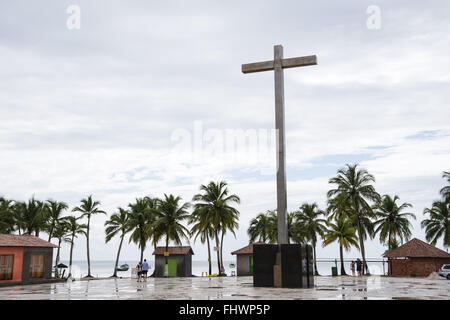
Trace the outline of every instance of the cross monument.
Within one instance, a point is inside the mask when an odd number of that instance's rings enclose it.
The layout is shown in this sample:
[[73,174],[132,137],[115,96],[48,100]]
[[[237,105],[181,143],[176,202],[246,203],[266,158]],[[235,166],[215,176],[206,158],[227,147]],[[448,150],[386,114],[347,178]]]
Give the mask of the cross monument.
[[283,57],[283,47],[277,44],[274,48],[274,60],[261,62],[251,63],[242,65],[242,71],[244,74],[274,70],[275,80],[275,120],[277,135],[277,204],[278,230],[278,244],[288,244],[287,215],[287,200],[286,177],[286,164],[285,151],[286,147],[285,140],[285,114],[284,91],[284,69],[297,67],[301,67],[313,65],[317,65],[317,58],[315,55],[311,56],[298,57],[285,59]]

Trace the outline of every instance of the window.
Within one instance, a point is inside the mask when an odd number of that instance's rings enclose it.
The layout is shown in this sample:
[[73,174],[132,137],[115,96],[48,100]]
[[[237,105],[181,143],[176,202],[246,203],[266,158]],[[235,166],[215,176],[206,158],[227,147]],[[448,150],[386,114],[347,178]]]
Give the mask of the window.
[[14,255],[0,255],[0,280],[12,280],[13,274]]
[[31,255],[30,262],[30,278],[43,278],[44,272],[44,255]]

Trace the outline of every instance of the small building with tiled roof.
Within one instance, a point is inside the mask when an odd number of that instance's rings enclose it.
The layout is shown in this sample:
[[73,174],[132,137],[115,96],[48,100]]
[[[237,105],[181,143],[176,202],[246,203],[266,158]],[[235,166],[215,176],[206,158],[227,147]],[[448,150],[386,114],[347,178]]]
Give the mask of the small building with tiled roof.
[[254,245],[265,244],[264,242],[257,242],[248,245],[244,247],[233,252],[232,251],[232,255],[236,255],[237,275],[238,276],[253,276],[253,247]]
[[442,265],[450,263],[450,254],[427,243],[416,238],[415,238],[410,241],[384,255],[384,256],[388,258],[389,271],[389,275],[396,276],[421,276],[425,277],[434,272],[438,272]]
[[[169,278],[170,277],[192,277],[192,256],[194,253],[191,246],[169,246],[167,250],[165,246],[156,247],[156,249],[153,253],[155,256],[155,264],[154,277],[164,277],[166,274],[166,266],[167,268]],[[167,267],[166,265],[166,257],[167,258]]]
[[0,286],[24,284],[41,283],[52,281],[52,271],[53,249],[58,247],[51,243],[32,235],[24,235],[0,234]]

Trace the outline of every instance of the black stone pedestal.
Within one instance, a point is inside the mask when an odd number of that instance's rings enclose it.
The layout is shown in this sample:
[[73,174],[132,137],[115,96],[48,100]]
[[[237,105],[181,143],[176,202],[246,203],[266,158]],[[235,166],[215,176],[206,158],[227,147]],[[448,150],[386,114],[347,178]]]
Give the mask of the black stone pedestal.
[[314,287],[312,247],[309,245],[291,244],[273,245],[261,245],[253,245],[253,281],[255,287],[273,287],[280,282],[279,279],[281,275],[281,287],[288,288],[310,288]]

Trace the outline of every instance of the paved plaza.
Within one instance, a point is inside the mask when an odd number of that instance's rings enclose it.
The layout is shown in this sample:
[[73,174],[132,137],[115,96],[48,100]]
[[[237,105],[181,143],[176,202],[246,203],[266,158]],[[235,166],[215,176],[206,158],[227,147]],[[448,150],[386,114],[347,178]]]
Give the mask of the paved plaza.
[[294,300],[313,299],[354,300],[390,299],[399,300],[422,299],[450,299],[450,281],[445,279],[403,278],[397,278],[377,276],[365,277],[342,277],[320,276],[315,278],[315,287],[310,289],[301,289],[253,288],[252,277],[235,277],[213,278],[200,277],[186,278],[148,278],[147,282],[139,283],[134,279],[116,279],[81,281],[66,283],[46,284],[0,288],[0,299],[53,299],[57,300],[112,299],[150,299],[154,300],[163,299],[226,300],[256,300],[261,299],[274,300],[279,299]]

